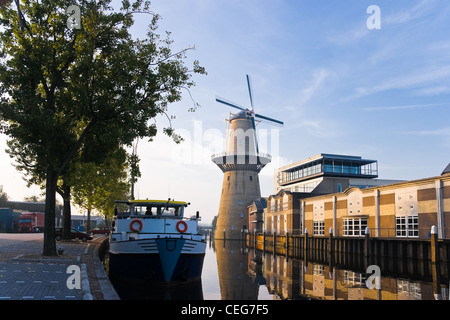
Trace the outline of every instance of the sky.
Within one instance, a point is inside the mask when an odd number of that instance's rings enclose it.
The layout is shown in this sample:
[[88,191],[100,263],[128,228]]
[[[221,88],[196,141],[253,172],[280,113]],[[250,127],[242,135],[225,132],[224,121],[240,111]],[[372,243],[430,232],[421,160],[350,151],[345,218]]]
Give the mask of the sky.
[[[136,198],[162,199],[171,198],[190,202],[189,215],[199,210],[203,223],[209,223],[218,212],[223,173],[211,160],[212,153],[225,151],[226,118],[235,110],[215,101],[216,94],[247,108],[250,104],[245,74],[251,76],[255,112],[284,122],[283,127],[261,122],[257,127],[260,151],[272,154],[272,162],[260,172],[261,195],[266,197],[274,193],[273,174],[275,169],[320,153],[331,153],[360,156],[364,158],[378,160],[379,179],[413,180],[439,175],[450,161],[450,2],[446,0],[238,0],[153,0],[150,9],[161,16],[157,33],[171,32],[174,52],[196,46],[187,52],[186,65],[197,59],[209,75],[194,75],[196,86],[184,92],[182,101],[169,106],[169,114],[176,116],[171,125],[186,139],[179,146],[161,132],[168,125],[167,117],[157,117],[156,123],[161,133],[151,142],[140,140],[138,146],[142,176],[136,186]],[[0,135],[0,183],[12,200],[22,201],[24,197],[41,194],[38,186],[27,188],[22,176],[12,165],[12,160],[4,151],[7,137]],[[132,31],[134,36],[142,38],[151,15],[138,14]],[[194,100],[201,105],[195,112],[188,112]]]

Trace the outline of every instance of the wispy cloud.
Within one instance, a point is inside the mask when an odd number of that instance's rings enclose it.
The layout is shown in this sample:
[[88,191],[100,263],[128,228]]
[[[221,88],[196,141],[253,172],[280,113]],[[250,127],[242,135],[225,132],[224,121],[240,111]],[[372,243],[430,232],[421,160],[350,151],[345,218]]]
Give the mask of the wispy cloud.
[[419,90],[415,92],[417,95],[424,96],[431,96],[443,94],[449,94],[450,92],[450,86],[440,85],[441,86],[437,86],[425,88]]
[[[361,87],[355,89],[354,93],[343,99],[346,101],[370,95],[389,90],[410,89],[420,87],[445,78],[450,76],[450,65],[437,66],[427,70],[417,70],[412,74],[404,76],[391,78],[383,81],[377,85]],[[420,88],[419,90],[423,90],[427,88]],[[431,84],[434,86],[437,84],[433,83]]]
[[404,8],[383,18],[383,24],[387,24],[387,25],[408,23],[412,21],[420,18],[426,15],[431,12],[433,8],[432,5],[436,2],[433,0],[422,0],[414,6],[407,10]]
[[314,72],[312,81],[308,87],[300,91],[300,103],[303,104],[310,100],[317,92],[320,88],[325,79],[328,77],[329,73],[325,69],[321,69],[319,70]]
[[423,130],[419,131],[409,132],[410,134],[427,135],[447,136],[450,136],[450,127],[446,127],[448,128],[443,128],[431,130]]
[[370,111],[375,111],[392,110],[396,110],[417,109],[429,108],[445,106],[450,106],[450,103],[436,103],[432,104],[422,104],[408,105],[390,106],[372,107],[368,107],[360,108],[361,110]]
[[298,123],[296,127],[300,129],[307,134],[314,137],[319,138],[336,138],[340,133],[336,129],[336,125],[331,121],[327,119],[314,119],[316,120],[310,119],[312,120],[305,120]]

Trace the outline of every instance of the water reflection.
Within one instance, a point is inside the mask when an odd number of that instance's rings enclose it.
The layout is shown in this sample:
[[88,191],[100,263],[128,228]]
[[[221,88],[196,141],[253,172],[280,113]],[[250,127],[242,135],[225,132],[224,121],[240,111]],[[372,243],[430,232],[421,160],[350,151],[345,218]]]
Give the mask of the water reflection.
[[[310,299],[333,300],[423,300],[448,299],[448,286],[440,286],[439,298],[433,288],[433,282],[412,278],[403,278],[381,275],[381,289],[369,289],[366,285],[366,275],[365,271],[341,268],[319,262],[288,258],[268,252],[263,253],[257,252],[253,249],[249,249],[248,255],[256,257],[253,261],[261,261],[261,266],[256,267],[262,270],[262,276],[265,280],[268,290],[279,299]],[[249,271],[255,267],[249,265]]]
[[114,283],[115,288],[122,299],[190,300],[195,299],[218,300],[239,300],[288,299],[292,300],[309,299],[334,300],[422,300],[449,299],[448,280],[436,290],[436,285],[433,281],[428,262],[412,261],[401,263],[395,260],[388,260],[379,261],[381,272],[381,289],[368,289],[366,285],[367,277],[371,274],[366,274],[366,264],[361,264],[340,266],[331,265],[326,261],[312,260],[292,258],[246,247],[240,241],[220,240],[211,241],[207,249],[203,271],[202,280],[184,285],[171,286],[159,286],[149,283]]
[[200,279],[186,284],[178,285],[163,285],[159,283],[158,284],[144,281],[137,283],[131,283],[128,281],[123,281],[115,279],[113,285],[122,300],[203,300],[202,283]]
[[[257,276],[257,272],[253,273],[249,272],[250,265],[255,266],[256,265],[250,263],[249,254],[243,249],[241,241],[225,240],[215,240],[215,246],[216,256],[221,298],[223,300],[257,300],[260,283],[259,283],[263,278]],[[258,269],[256,266],[252,269]]]

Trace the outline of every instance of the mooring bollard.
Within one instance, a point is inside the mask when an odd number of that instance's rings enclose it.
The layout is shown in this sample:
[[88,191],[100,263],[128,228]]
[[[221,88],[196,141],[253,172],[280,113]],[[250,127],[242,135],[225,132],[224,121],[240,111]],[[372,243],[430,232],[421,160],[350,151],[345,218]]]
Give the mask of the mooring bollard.
[[365,230],[365,237],[364,254],[367,259],[370,255],[370,231],[368,227],[366,227]]

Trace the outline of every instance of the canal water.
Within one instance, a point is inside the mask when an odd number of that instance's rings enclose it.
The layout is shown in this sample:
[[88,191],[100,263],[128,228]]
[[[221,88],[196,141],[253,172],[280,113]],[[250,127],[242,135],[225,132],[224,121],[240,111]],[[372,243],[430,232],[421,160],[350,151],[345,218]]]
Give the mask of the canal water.
[[[208,241],[201,280],[193,283],[168,287],[163,287],[145,283],[132,284],[128,283],[112,283],[121,299],[148,300],[299,300],[449,300],[448,283],[437,287],[433,285],[433,279],[413,275],[406,277],[387,275],[376,278],[377,274],[373,271],[367,273],[359,268],[340,268],[319,262],[296,259],[244,247],[241,241]],[[370,279],[370,283],[365,282]]]

